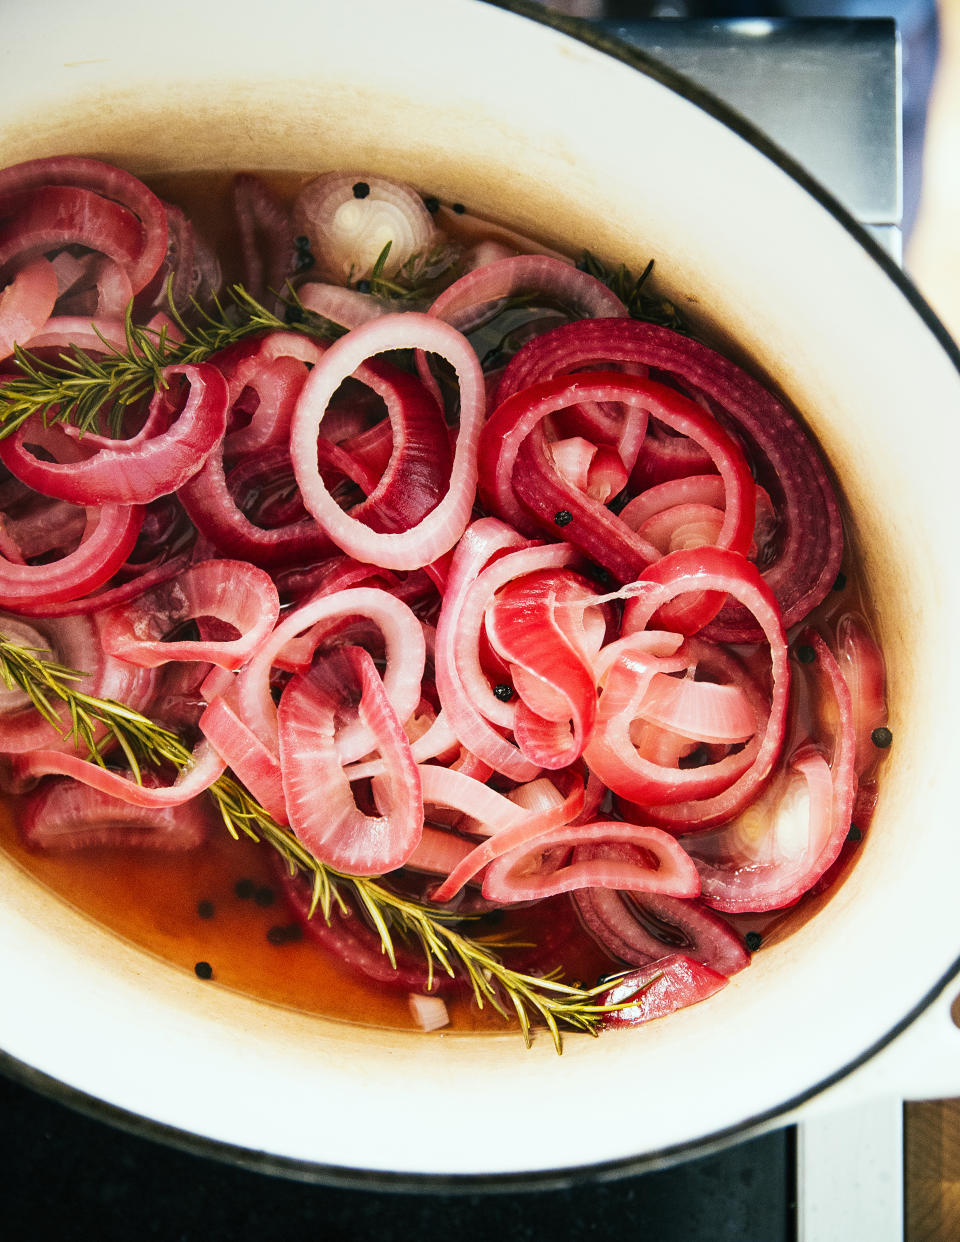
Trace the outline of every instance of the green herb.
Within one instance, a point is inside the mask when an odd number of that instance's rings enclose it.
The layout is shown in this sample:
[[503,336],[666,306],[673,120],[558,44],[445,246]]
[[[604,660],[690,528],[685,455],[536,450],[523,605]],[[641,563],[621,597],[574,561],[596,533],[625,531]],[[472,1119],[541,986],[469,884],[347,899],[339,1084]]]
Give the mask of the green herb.
[[201,363],[234,342],[271,330],[293,330],[327,341],[343,334],[345,329],[305,309],[292,292],[284,301],[285,313],[283,319],[266,308],[240,285],[230,287],[227,304],[215,297],[209,310],[192,303],[192,323],[170,302],[170,317],[185,337],[181,342],[171,340],[166,327],[156,329],[134,325],[131,304],[125,316],[125,344],[122,349],[104,338],[102,357],[74,345],[59,354],[57,361],[49,361],[16,345],[13,355],[21,373],[5,380],[0,388],[0,439],[12,433],[32,414],[42,414],[45,423],[66,422],[83,431],[109,429],[115,437],[120,432],[125,412],[167,386],[163,371],[168,365]]
[[368,293],[383,300],[407,303],[429,301],[436,295],[438,278],[459,260],[459,248],[447,242],[441,243],[424,252],[417,252],[408,257],[392,277],[385,277],[384,272],[392,245],[392,241],[388,241],[378,256],[368,277],[351,282],[354,288],[361,292]]
[[[597,1035],[604,1014],[632,1003],[636,998],[606,1006],[599,998],[609,985],[603,982],[590,989],[564,983],[554,974],[543,977],[523,974],[506,965],[496,950],[511,944],[501,933],[470,938],[456,927],[462,915],[397,894],[376,879],[344,875],[318,861],[288,828],[281,825],[229,774],[215,781],[208,790],[230,835],[266,842],[284,858],[292,874],[303,873],[312,884],[310,916],[318,912],[329,922],[336,907],[346,912],[348,897],[365,914],[379,935],[384,953],[396,967],[394,935],[421,947],[431,981],[436,972],[465,975],[480,1008],[488,1004],[505,1017],[516,1016],[528,1047],[534,1021],[540,1020],[549,1030],[558,1053],[562,1050],[561,1026]],[[85,674],[52,661],[45,652],[27,648],[0,636],[0,676],[8,687],[22,690],[45,719],[86,748],[92,760],[102,764],[104,741],[112,738],[120,747],[136,778],[140,780],[140,762],[183,770],[194,761],[190,751],[176,734],[116,700],[95,698],[75,688]]]
[[672,301],[645,288],[654,266],[654,260],[650,260],[639,277],[634,277],[628,268],[621,263],[616,269],[609,269],[596,257],[585,250],[577,265],[579,269],[601,281],[623,302],[632,318],[670,328],[681,333],[690,334],[690,329]]

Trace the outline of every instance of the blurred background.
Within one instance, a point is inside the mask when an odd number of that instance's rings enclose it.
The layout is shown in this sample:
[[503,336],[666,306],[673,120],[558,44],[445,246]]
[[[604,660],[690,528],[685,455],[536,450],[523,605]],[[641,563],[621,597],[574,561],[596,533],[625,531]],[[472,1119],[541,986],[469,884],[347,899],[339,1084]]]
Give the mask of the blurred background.
[[618,19],[708,17],[893,17],[899,25],[903,60],[904,147],[904,267],[956,339],[960,339],[960,39],[960,0],[657,0],[544,0],[544,7],[576,17]]
[[960,163],[960,0],[940,0],[940,54],[935,73],[929,111],[918,217],[904,257],[907,270],[956,339],[960,337]]

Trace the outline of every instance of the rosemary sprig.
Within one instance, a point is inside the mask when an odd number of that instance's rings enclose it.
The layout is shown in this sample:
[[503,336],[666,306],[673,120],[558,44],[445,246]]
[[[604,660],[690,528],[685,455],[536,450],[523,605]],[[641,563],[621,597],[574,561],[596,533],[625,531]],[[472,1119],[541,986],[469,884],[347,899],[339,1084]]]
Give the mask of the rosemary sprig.
[[124,322],[125,342],[123,349],[104,338],[102,357],[74,345],[59,354],[58,361],[49,361],[17,345],[13,351],[20,373],[0,385],[0,439],[12,433],[32,414],[40,413],[46,422],[67,422],[83,432],[107,427],[117,436],[126,412],[164,386],[163,368],[173,364],[193,364],[204,361],[231,344],[264,331],[285,329],[328,340],[343,334],[344,329],[303,307],[293,292],[285,298],[283,318],[269,310],[240,285],[233,285],[227,292],[227,303],[214,296],[210,310],[193,302],[194,323],[189,322],[168,296],[170,317],[184,335],[183,341],[172,341],[165,326],[158,329],[135,325],[130,305]]
[[654,293],[645,287],[654,267],[654,260],[650,260],[638,277],[634,277],[628,268],[623,264],[614,269],[609,269],[596,256],[585,250],[577,264],[579,269],[601,281],[623,302],[632,318],[660,325],[688,335],[691,330],[672,301]]
[[[348,896],[370,920],[392,965],[396,966],[394,932],[423,949],[430,981],[437,969],[452,977],[463,972],[480,1007],[488,1004],[505,1017],[516,1015],[525,1043],[530,1046],[533,1023],[539,1019],[548,1029],[558,1053],[562,1051],[561,1026],[597,1035],[604,1014],[634,1002],[636,998],[606,1006],[597,998],[609,988],[609,980],[590,989],[565,983],[554,976],[531,976],[510,968],[496,951],[503,937],[469,937],[453,925],[462,919],[456,913],[397,894],[376,879],[345,875],[321,863],[231,775],[223,775],[208,790],[229,833],[268,843],[283,856],[292,874],[303,873],[312,882],[311,916],[318,911],[329,922],[335,906],[346,911]],[[23,646],[0,635],[0,677],[9,688],[21,690],[45,719],[87,749],[90,759],[103,765],[103,743],[110,737],[118,744],[138,781],[141,760],[155,766],[171,765],[180,771],[194,762],[191,752],[176,734],[116,700],[93,697],[75,687],[85,674],[55,662],[46,652]]]

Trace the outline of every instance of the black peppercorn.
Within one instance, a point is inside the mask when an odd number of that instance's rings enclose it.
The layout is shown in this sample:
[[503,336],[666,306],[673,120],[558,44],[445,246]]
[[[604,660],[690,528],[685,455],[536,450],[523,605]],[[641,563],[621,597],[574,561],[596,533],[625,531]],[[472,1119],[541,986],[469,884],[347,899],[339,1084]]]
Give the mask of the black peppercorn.
[[753,931],[748,931],[745,935],[744,940],[745,946],[751,953],[757,951],[761,947],[763,938],[759,932]]
[[457,202],[452,204],[452,209],[455,213],[460,214],[464,214],[466,210],[465,206],[461,203]]
[[559,510],[554,516],[554,521],[557,526],[564,527],[570,524],[573,520],[573,516],[568,510]]
[[800,662],[809,664],[815,661],[816,657],[816,653],[814,648],[807,644],[801,644],[796,649],[796,656]]
[[847,836],[847,841],[849,842],[856,843],[861,841],[863,837],[862,831],[856,824],[851,824]]
[[371,290],[371,282],[367,279],[361,279],[356,282],[355,287],[356,291],[363,294],[369,293]]
[[213,969],[209,962],[203,961],[198,961],[194,968],[196,976],[200,979],[205,980],[210,980],[213,976]]
[[513,689],[509,684],[501,683],[494,686],[493,691],[494,696],[499,700],[503,702],[509,702],[513,697],[514,693]]
[[430,214],[434,214],[439,210],[440,204],[438,199],[433,196],[429,196],[424,199],[424,205],[426,209]]
[[370,188],[369,184],[363,181],[359,181],[353,185],[352,190],[354,197],[358,199],[364,199],[370,194]]
[[884,726],[873,729],[871,739],[874,745],[880,749],[886,749],[891,745],[893,738],[891,730]]

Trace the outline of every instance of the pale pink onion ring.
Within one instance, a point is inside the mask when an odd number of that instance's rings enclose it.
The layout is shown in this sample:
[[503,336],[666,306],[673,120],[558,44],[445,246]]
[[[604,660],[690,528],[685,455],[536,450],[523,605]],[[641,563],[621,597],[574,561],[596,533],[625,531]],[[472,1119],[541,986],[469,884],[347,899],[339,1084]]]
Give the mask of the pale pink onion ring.
[[[618,821],[602,821],[584,825],[572,825],[554,829],[537,838],[533,848],[522,846],[491,862],[484,875],[483,894],[490,901],[513,902],[537,899],[583,888],[603,887],[642,892],[655,892],[677,897],[694,897],[700,893],[700,877],[692,861],[675,838],[659,829]],[[540,866],[543,856],[560,848],[608,842],[625,842],[653,855],[659,864],[654,868],[641,862],[604,857],[593,858],[581,857],[543,873]]]
[[498,551],[523,545],[525,541],[509,526],[495,518],[484,518],[472,524],[460,540],[453,557],[437,624],[435,659],[436,688],[442,706],[459,741],[471,754],[494,770],[517,781],[528,781],[538,775],[540,769],[524,756],[512,742],[502,736],[483,716],[467,694],[457,665],[456,646],[466,597],[476,576]]
[[[291,457],[305,505],[336,544],[355,559],[393,569],[412,569],[424,567],[454,547],[469,521],[476,491],[477,445],[485,410],[484,380],[478,359],[466,339],[446,324],[417,312],[385,316],[360,326],[331,345],[309,376],[294,413],[291,437]],[[401,532],[379,533],[343,512],[325,487],[317,465],[317,442],[320,425],[330,401],[340,384],[373,356],[386,350],[418,348],[439,354],[451,363],[458,376],[460,392],[460,422],[448,491],[432,511],[416,525]]]
[[[153,587],[130,604],[112,610],[102,620],[102,635],[105,649],[113,655],[140,667],[157,667],[169,661],[205,661],[233,671],[242,666],[274,628],[281,609],[275,584],[266,572],[247,562],[210,560],[193,565],[175,579]],[[210,616],[229,624],[240,632],[236,640],[164,640],[165,631],[185,621]]]
[[[277,626],[240,675],[238,682],[238,705],[241,716],[258,737],[275,753],[277,748],[277,715],[270,689],[270,673],[277,655],[290,640],[318,622],[342,617],[361,616],[370,618],[383,630],[386,646],[386,668],[383,679],[387,696],[399,719],[406,722],[419,705],[426,652],[425,641],[420,621],[406,605],[386,591],[367,587],[358,587],[314,600],[289,613]],[[338,737],[338,755],[343,764],[362,758],[372,747],[374,739],[361,724],[353,724],[344,728]]]
[[60,753],[50,750],[40,750],[15,760],[14,768],[20,776],[37,777],[52,774],[69,776],[104,793],[141,807],[160,807],[181,806],[204,791],[225,772],[226,765],[210,744],[203,740],[195,750],[192,764],[181,771],[172,785],[165,787],[148,787],[73,754]]

